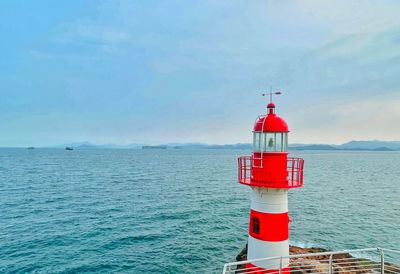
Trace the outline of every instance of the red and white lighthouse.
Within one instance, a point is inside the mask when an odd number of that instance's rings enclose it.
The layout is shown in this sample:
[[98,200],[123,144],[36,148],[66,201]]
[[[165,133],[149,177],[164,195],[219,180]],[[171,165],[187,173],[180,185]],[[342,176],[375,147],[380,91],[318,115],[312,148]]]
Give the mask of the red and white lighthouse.
[[[271,101],[267,106],[268,114],[257,117],[253,131],[253,151],[252,156],[244,156],[239,158],[239,172],[238,176],[239,182],[252,188],[248,243],[247,259],[250,260],[271,257],[283,257],[289,255],[289,224],[290,220],[288,212],[288,189],[303,186],[303,170],[304,160],[300,158],[288,158],[288,125],[283,119],[275,114],[275,106]],[[248,264],[247,268],[252,269],[256,273],[279,273],[280,265],[270,260],[268,261],[257,261],[252,264]],[[282,259],[282,273],[290,273],[289,259]]]

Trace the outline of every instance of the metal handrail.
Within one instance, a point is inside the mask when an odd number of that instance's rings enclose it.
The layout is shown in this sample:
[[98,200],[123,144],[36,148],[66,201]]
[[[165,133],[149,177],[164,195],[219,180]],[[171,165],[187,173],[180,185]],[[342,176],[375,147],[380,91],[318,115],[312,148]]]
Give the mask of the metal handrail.
[[[239,268],[238,270],[237,266],[250,264],[254,266],[254,263],[261,262],[275,262],[278,267],[272,270],[268,270],[268,273],[283,273],[283,268],[288,267],[293,270],[300,269],[309,273],[328,273],[326,274],[338,273],[337,268],[343,269],[347,273],[360,273],[359,271],[367,269],[373,270],[373,273],[400,273],[400,265],[386,262],[385,253],[391,253],[400,254],[400,251],[396,250],[376,247],[377,248],[370,248],[346,250],[341,251],[298,254],[293,255],[272,257],[228,263],[224,265],[223,274],[232,273],[260,273],[257,267]],[[365,253],[368,252],[379,252],[374,255],[379,255],[380,259],[379,261],[355,257],[334,259],[334,255],[344,254]],[[304,266],[296,265],[296,260],[295,259],[307,257],[308,259],[319,256],[329,256],[329,259],[317,260],[317,264],[308,264]],[[319,266],[324,263],[327,268],[327,272],[313,272],[316,266]],[[292,261],[288,266],[282,266],[282,259],[288,259]]]
[[346,253],[363,252],[374,251],[378,251],[381,249],[379,248],[365,248],[363,249],[344,250],[340,251],[329,252],[311,253],[299,254],[284,256],[280,256],[264,258],[250,260],[235,262],[228,263],[229,265],[236,266],[242,264],[246,264],[255,262],[259,262],[269,260],[276,260],[281,258],[286,259],[298,258],[314,256],[334,255]]

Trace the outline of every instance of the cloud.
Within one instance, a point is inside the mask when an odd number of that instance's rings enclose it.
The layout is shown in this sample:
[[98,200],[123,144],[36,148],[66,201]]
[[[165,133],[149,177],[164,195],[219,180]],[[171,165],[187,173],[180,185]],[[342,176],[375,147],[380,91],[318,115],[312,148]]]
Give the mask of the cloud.
[[122,45],[131,42],[131,36],[127,32],[120,30],[113,28],[115,27],[93,24],[84,24],[80,23],[69,26],[68,30],[61,34],[55,37],[53,40],[56,44],[72,48],[77,46],[80,47],[93,48],[101,50],[105,52],[112,52],[117,50]]
[[[120,131],[109,142],[134,138],[151,141],[157,138],[169,137],[171,141],[177,141],[232,142],[248,141],[249,131],[256,115],[265,111],[263,98],[259,94],[271,86],[283,90],[284,95],[278,99],[280,113],[291,122],[293,138],[305,142],[316,141],[337,142],[357,135],[357,127],[364,136],[372,135],[360,126],[366,124],[364,111],[351,113],[344,106],[366,109],[370,98],[379,94],[393,94],[400,88],[400,39],[398,14],[400,9],[398,2],[346,1],[206,1],[198,2],[176,1],[104,1],[96,6],[84,7],[82,11],[62,19],[56,13],[50,15],[60,21],[43,31],[42,26],[47,24],[44,12],[42,24],[31,23],[36,34],[21,46],[27,55],[8,56],[3,60],[17,60],[21,65],[16,67],[14,75],[3,76],[2,88],[12,94],[18,89],[25,103],[21,106],[10,107],[7,111],[18,113],[28,105],[31,110],[49,115],[56,109],[75,116],[74,123],[103,128],[102,135],[115,131],[114,126],[118,120]],[[382,121],[392,121],[395,105],[383,99],[385,109],[390,110],[390,117],[384,113]],[[386,135],[375,133],[383,138],[393,136],[393,132],[382,128]],[[70,10],[76,10],[81,4],[68,3]],[[23,16],[13,19],[26,25]],[[37,123],[47,124],[43,115]],[[131,128],[141,129],[134,134]],[[96,119],[89,116],[96,112]]]
[[292,129],[295,142],[322,143],[338,143],[345,142],[349,140],[369,140],[373,139],[390,140],[398,140],[400,129],[400,111],[400,90],[380,95],[378,91],[376,96],[355,98],[349,97],[336,98],[332,97],[330,101],[326,101],[315,105],[309,105],[299,110],[295,115],[291,114],[288,119],[292,125]]
[[400,57],[400,33],[399,29],[394,29],[392,30],[387,30],[383,32],[375,34],[360,34],[348,35],[327,44],[320,48],[316,53],[319,60],[328,60],[334,58],[342,57],[352,58],[363,64],[395,59]]
[[365,33],[379,33],[391,29],[397,28],[400,24],[398,17],[398,13],[400,8],[400,2],[391,0],[375,1],[370,0],[362,1],[337,0],[333,1],[306,0],[297,1],[299,7],[303,13],[309,15],[313,20],[324,22],[329,28],[331,35],[338,36]]

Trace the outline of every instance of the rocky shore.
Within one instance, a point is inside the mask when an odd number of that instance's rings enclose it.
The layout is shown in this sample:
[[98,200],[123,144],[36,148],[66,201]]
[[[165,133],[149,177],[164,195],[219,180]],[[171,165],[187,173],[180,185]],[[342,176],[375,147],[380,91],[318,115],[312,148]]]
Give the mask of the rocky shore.
[[[322,255],[314,256],[310,255],[305,257],[291,259],[290,268],[291,266],[291,274],[316,273],[329,273],[329,255]],[[333,261],[340,261],[340,265],[336,264],[333,265],[333,270],[335,274],[350,274],[355,272],[358,273],[373,273],[372,269],[367,266],[373,261],[365,259],[357,258],[359,259],[354,258],[351,254],[347,253],[341,254],[336,254],[332,256]],[[290,246],[290,255],[327,252],[328,250],[320,248],[304,248],[296,246]],[[236,260],[241,261],[247,260],[247,244],[246,247],[237,255]]]

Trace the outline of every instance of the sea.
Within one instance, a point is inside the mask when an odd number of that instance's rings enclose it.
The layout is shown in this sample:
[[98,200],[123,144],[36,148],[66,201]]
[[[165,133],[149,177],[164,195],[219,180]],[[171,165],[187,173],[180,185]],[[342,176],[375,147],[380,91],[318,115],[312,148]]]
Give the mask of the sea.
[[[237,182],[237,157],[251,154],[247,150],[190,149],[145,150],[123,149],[76,149],[72,151],[61,149],[17,149],[5,148],[0,150],[0,273],[221,273],[225,262],[234,261],[236,256],[246,244],[250,203],[250,188]],[[332,151],[304,151],[289,153],[295,157],[303,157],[305,161],[304,188],[289,190],[290,230],[290,243],[295,245],[340,250],[370,247],[382,247],[399,249],[400,239],[400,152]]]

